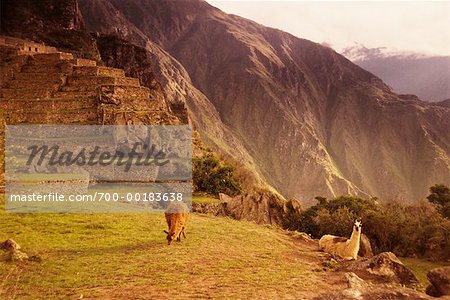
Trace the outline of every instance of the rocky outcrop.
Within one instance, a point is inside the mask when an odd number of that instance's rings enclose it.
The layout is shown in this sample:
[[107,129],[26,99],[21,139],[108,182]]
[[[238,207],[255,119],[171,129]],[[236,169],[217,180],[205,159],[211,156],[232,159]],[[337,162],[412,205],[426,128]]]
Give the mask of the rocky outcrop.
[[25,253],[21,251],[21,246],[14,241],[15,240],[9,239],[0,244],[0,250],[3,250],[8,252],[8,260],[19,262],[21,261],[28,260],[29,256]]
[[360,277],[382,282],[392,282],[414,288],[419,286],[419,281],[412,271],[405,266],[392,252],[383,252],[369,259],[361,259],[356,261],[346,262],[342,265],[342,268],[356,273]]
[[100,59],[94,40],[89,33],[85,31],[84,21],[80,11],[77,0],[44,0],[40,1],[26,0],[19,0],[15,1],[2,1],[2,15],[1,20],[0,33],[11,36],[43,43],[53,46],[65,51],[70,52],[82,57],[98,60]]
[[281,224],[283,219],[284,205],[285,200],[271,193],[265,192],[260,193],[255,192],[247,194],[231,197],[224,194],[219,194],[220,202],[220,206],[217,216],[228,216],[238,220],[244,220],[253,221],[259,224],[268,224],[277,225]]
[[365,281],[358,277],[355,273],[350,272],[345,274],[346,279],[348,288],[342,292],[343,294],[344,295],[355,298],[360,298],[362,294],[366,292],[367,291],[369,286]]
[[359,253],[358,251],[358,256],[362,257],[369,258],[373,257],[374,255],[369,238],[364,234],[362,233],[361,235]]
[[192,205],[192,211],[197,213],[208,214],[216,215],[218,212],[219,208],[219,204],[209,203],[199,203],[193,202]]
[[428,272],[427,277],[431,284],[427,287],[426,292],[430,295],[436,297],[446,296],[450,296],[450,267],[443,267],[439,268],[436,268]]
[[183,124],[189,123],[187,108],[183,103],[176,105],[166,100],[166,97],[163,97],[163,89],[156,77],[153,64],[152,56],[148,50],[144,49],[112,35],[100,35],[96,38],[98,48],[103,62],[109,67],[119,68],[124,70],[127,76],[138,78],[143,86],[149,88],[152,93],[160,96],[159,102],[165,103],[170,112],[176,115]]
[[316,300],[351,300],[355,299],[360,300],[383,300],[387,299],[406,300],[410,300],[433,299],[419,292],[396,285],[380,284],[373,284],[362,279],[359,276],[352,272],[345,273],[345,280],[347,284],[347,289],[329,293],[325,293],[319,296],[312,298]]
[[[266,191],[262,191],[258,192],[253,192],[233,197],[228,196],[224,194],[219,194],[220,202],[216,215],[221,216],[228,216],[238,220],[244,220],[253,221],[260,224],[282,225],[286,215],[288,202],[281,197],[273,193]],[[299,210],[300,210],[300,205],[289,205]]]

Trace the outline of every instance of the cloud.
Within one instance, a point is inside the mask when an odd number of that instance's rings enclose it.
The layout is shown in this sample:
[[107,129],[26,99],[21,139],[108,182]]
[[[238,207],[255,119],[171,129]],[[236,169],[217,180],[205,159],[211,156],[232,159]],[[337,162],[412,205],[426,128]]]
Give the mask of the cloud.
[[271,27],[278,28],[291,33],[297,36],[321,43],[328,43],[338,50],[352,45],[356,42],[361,43],[371,48],[380,47],[386,47],[393,50],[410,51],[434,55],[450,55],[450,1],[435,2],[427,1],[353,1],[349,2],[337,1],[326,2],[316,1],[226,1],[209,0],[210,4],[219,8],[226,12],[242,16]]

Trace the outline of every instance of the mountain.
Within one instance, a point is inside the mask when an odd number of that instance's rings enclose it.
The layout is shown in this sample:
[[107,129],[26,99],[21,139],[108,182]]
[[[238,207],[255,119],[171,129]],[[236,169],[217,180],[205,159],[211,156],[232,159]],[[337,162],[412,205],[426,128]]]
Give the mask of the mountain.
[[357,45],[343,50],[342,54],[359,66],[373,73],[382,79],[393,88],[395,92],[405,94],[414,94],[426,101],[436,102],[450,97],[450,56],[428,56],[411,53],[402,53],[388,52],[383,48],[367,48],[361,45]]
[[[317,195],[327,196],[345,193],[377,196],[384,199],[400,198],[410,201],[425,197],[428,186],[438,182],[448,182],[450,178],[450,139],[448,134],[450,127],[450,111],[443,107],[432,106],[412,96],[398,96],[377,77],[357,66],[331,49],[275,29],[269,28],[240,17],[226,14],[204,2],[196,1],[98,0],[97,8],[104,6],[116,9],[113,15],[134,24],[126,29],[121,27],[125,22],[117,23],[101,11],[94,11],[93,1],[81,0],[80,5],[88,30],[109,33],[127,31],[143,33],[151,44],[161,48],[170,56],[175,67],[177,61],[182,67],[180,82],[186,80],[198,95],[186,102],[202,136],[206,141],[239,160],[247,161],[261,178],[287,197],[296,197],[307,202]],[[169,76],[165,77],[167,83],[175,80]],[[202,105],[203,109],[198,108],[197,98]]]
[[167,102],[173,112],[186,105],[191,120],[204,142],[252,171],[258,185],[271,187],[286,197],[295,197],[310,204],[315,196],[332,196],[349,193],[367,196],[376,196],[385,200],[398,199],[414,201],[427,195],[428,187],[439,182],[450,182],[450,111],[448,107],[428,104],[411,95],[397,95],[380,79],[329,48],[221,11],[202,1],[128,0],[79,0],[78,4],[86,31],[116,35],[146,49],[148,58],[156,78],[161,85]]
[[448,99],[443,101],[437,102],[436,101],[435,105],[443,106],[444,107],[449,107],[450,109],[450,99]]

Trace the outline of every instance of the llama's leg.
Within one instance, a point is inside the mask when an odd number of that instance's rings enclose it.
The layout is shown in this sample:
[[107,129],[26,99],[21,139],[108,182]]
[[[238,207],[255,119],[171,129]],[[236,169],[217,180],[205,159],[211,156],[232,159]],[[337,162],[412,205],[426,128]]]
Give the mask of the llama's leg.
[[183,227],[182,232],[184,238],[186,239],[185,227]]

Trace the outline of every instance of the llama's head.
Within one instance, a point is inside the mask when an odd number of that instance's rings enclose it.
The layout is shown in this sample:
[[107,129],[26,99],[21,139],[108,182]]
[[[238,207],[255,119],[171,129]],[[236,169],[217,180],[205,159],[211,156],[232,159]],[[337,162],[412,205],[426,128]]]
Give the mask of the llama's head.
[[172,241],[175,237],[175,232],[172,233],[165,230],[164,229],[164,234],[165,232],[167,236],[166,238],[168,242],[168,245],[170,245]]
[[354,228],[355,226],[356,231],[360,231],[361,227],[362,227],[362,223],[360,219],[356,219],[354,223]]

